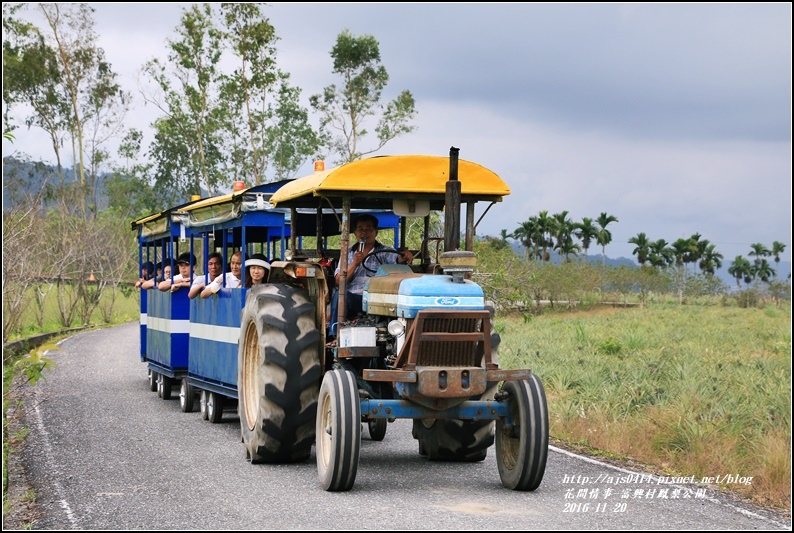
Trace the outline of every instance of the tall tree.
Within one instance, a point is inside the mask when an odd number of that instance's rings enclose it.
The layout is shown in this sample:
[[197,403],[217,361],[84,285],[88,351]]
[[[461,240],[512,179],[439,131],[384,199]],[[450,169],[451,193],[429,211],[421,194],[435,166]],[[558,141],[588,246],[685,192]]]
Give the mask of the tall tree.
[[155,212],[164,205],[173,205],[179,202],[173,189],[158,190],[152,187],[149,181],[153,164],[140,162],[142,147],[143,132],[134,129],[129,131],[119,146],[119,153],[122,163],[111,166],[111,170],[104,183],[106,196],[108,197],[109,209],[116,213],[121,219],[137,218]]
[[781,260],[780,255],[785,251],[786,245],[778,241],[773,241],[771,250],[770,251],[770,255],[774,257],[774,260],[776,264],[775,272],[775,276],[778,277],[779,268],[779,264]]
[[268,181],[270,176],[280,180],[292,176],[311,155],[315,156],[322,142],[309,123],[308,110],[300,105],[300,90],[289,85],[289,75],[277,67],[275,45],[278,39],[273,27],[262,12],[262,3],[230,4],[195,4],[184,11],[175,39],[168,42],[169,54],[165,61],[155,58],[146,64],[145,71],[155,83],[156,91],[145,96],[148,101],[156,104],[165,114],[154,123],[156,131],[151,153],[157,164],[155,178],[158,188],[177,189],[184,198],[207,191],[210,195],[237,180],[252,180],[256,184]]
[[762,258],[770,256],[771,252],[764,244],[760,243],[755,243],[751,245],[751,251],[747,254],[752,257],[755,257],[754,262],[756,265],[759,264]]
[[686,265],[689,260],[690,256],[695,245],[691,239],[679,238],[671,244],[671,248],[673,260],[676,270],[679,298],[679,304],[683,302],[683,294],[686,281]]
[[526,260],[529,260],[531,254],[534,258],[535,253],[532,249],[533,243],[533,234],[535,230],[535,222],[531,216],[529,219],[521,223],[517,229],[512,233],[512,237],[518,240],[524,248],[524,255]]
[[[9,105],[21,102],[29,104],[33,112],[26,120],[26,124],[41,127],[50,136],[59,172],[61,199],[65,208],[78,210],[87,215],[90,207],[94,206],[99,167],[107,161],[107,153],[102,146],[112,137],[118,135],[129,97],[116,82],[116,75],[104,58],[104,52],[98,45],[94,31],[93,8],[86,4],[38,3],[36,7],[46,23],[46,31],[5,17],[15,13],[14,9],[4,10],[4,27],[8,30],[4,35],[4,99],[8,97]],[[63,142],[71,142],[74,170],[77,177],[77,196],[69,199],[63,171]]]
[[551,232],[552,222],[547,210],[542,210],[537,216],[535,222],[535,230],[533,238],[535,245],[538,259],[542,261],[548,261],[551,260],[546,248],[552,244],[548,236]]
[[666,267],[673,263],[673,250],[668,245],[667,241],[664,239],[659,239],[649,243],[649,260],[652,266],[659,268],[660,267]]
[[62,148],[64,139],[68,132],[67,117],[69,113],[69,105],[61,89],[61,72],[56,53],[46,42],[39,28],[16,17],[17,12],[27,5],[4,3],[3,8],[3,113],[4,131],[13,131],[18,127],[10,111],[21,105],[28,105],[31,111],[23,120],[26,125],[41,128],[49,137],[55,158],[60,191],[64,191],[64,172]]
[[232,167],[243,176],[253,176],[256,185],[267,181],[266,173],[271,163],[275,169],[276,178],[283,179],[294,173],[311,155],[315,155],[320,145],[320,139],[309,123],[307,110],[299,105],[300,89],[289,85],[289,75],[277,69],[275,44],[278,38],[273,27],[261,11],[261,3],[223,3],[220,8],[225,22],[224,38],[233,52],[237,68],[229,75],[223,77],[222,98],[229,101],[232,109],[227,127],[233,132],[241,125],[245,131],[232,136],[243,140],[231,154]]
[[585,262],[587,262],[587,256],[589,248],[592,242],[597,237],[598,229],[594,224],[593,218],[584,217],[581,222],[575,224],[574,231],[573,230],[574,235],[582,241],[582,247],[584,254]]
[[[357,160],[368,154],[378,151],[388,142],[400,135],[412,132],[416,128],[409,123],[416,117],[415,101],[410,91],[404,90],[384,108],[381,102],[381,95],[389,80],[389,76],[381,61],[378,41],[372,35],[353,36],[349,30],[344,30],[339,36],[330,54],[333,60],[333,73],[342,76],[342,86],[330,85],[324,88],[322,94],[311,95],[310,104],[314,110],[320,113],[320,130],[332,153],[338,156],[336,163],[341,164]],[[368,134],[364,122],[380,113],[380,117],[375,128],[377,140],[373,149],[362,149],[363,140]]]
[[579,244],[573,242],[573,239],[569,236],[560,244],[558,244],[558,249],[560,254],[561,260],[564,256],[566,263],[571,261],[570,255],[577,256],[581,248]]
[[94,30],[93,7],[84,3],[75,4],[39,3],[38,7],[47,22],[50,37],[59,62],[64,95],[69,103],[69,113],[65,118],[71,139],[75,161],[74,165],[83,199],[81,207],[85,216],[93,203],[98,168],[106,159],[107,154],[100,146],[117,132],[128,103],[128,96],[115,81],[116,74],[112,72],[110,64],[104,60],[104,51],[97,45],[97,36]]
[[748,285],[752,280],[752,264],[747,259],[740,255],[737,255],[731,265],[728,269],[728,273],[736,279],[737,287],[741,290],[741,281],[745,280]]
[[167,65],[156,57],[145,64],[144,70],[161,91],[159,96],[145,95],[146,100],[154,104],[166,115],[153,123],[156,131],[151,153],[157,165],[155,177],[158,188],[175,188],[187,195],[200,194],[202,186],[212,195],[223,179],[222,172],[224,161],[222,127],[229,111],[214,98],[218,89],[219,65],[223,51],[221,31],[214,25],[211,5],[194,5],[183,11],[176,39],[167,41],[168,54]]
[[649,260],[650,248],[650,243],[645,232],[639,232],[636,236],[629,239],[628,244],[634,244],[635,248],[632,253],[637,256],[638,264],[643,265]]
[[752,271],[755,277],[766,283],[769,282],[770,278],[775,275],[775,271],[771,267],[766,259],[760,259],[759,261],[754,263],[752,267]]
[[[559,213],[555,213],[551,218],[553,235],[556,242],[554,246],[558,251],[561,259],[564,253],[564,249],[571,249],[570,245],[568,244],[571,239],[571,234],[573,230],[573,221],[567,216],[569,211],[565,210]],[[577,251],[578,249],[578,245],[576,245]]]
[[724,257],[721,253],[717,252],[715,244],[707,244],[704,249],[700,254],[699,263],[699,267],[704,274],[712,276],[716,273],[716,271],[722,267],[722,261]]
[[596,242],[602,246],[602,261],[604,265],[606,264],[605,247],[608,244],[612,241],[612,233],[606,228],[610,223],[619,221],[618,218],[612,215],[608,215],[606,212],[602,212],[596,220],[599,227],[599,230],[596,236]]

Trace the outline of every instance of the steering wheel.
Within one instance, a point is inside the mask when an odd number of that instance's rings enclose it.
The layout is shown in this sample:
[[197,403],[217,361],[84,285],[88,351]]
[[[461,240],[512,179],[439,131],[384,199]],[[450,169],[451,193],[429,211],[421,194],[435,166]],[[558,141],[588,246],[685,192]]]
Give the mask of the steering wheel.
[[[380,254],[387,253],[396,254],[399,256],[401,254],[394,249],[388,247],[370,251],[362,260],[361,265],[365,270],[373,274],[377,272],[377,269],[374,270],[368,267],[366,264],[367,259],[371,256],[376,256]],[[382,264],[384,263],[378,258],[379,263]]]

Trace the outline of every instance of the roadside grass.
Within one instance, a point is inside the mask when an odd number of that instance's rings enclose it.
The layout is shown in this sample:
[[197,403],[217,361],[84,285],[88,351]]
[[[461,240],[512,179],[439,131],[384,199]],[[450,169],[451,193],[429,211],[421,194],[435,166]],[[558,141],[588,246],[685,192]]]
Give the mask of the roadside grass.
[[[38,286],[31,286],[28,290],[28,299],[31,303],[22,310],[22,316],[16,329],[10,334],[7,342],[39,334],[57,331],[83,325],[76,312],[69,325],[63,325],[58,308],[56,290],[52,288],[46,289],[45,296],[40,298],[38,304],[36,295],[41,293]],[[90,323],[95,325],[108,324],[119,324],[139,319],[140,307],[138,289],[132,288],[116,288],[115,299],[111,302],[111,289],[107,288],[99,303],[92,313]],[[76,301],[76,297],[67,293],[64,297],[66,301]]]
[[674,306],[658,304],[642,308],[623,309],[603,308],[581,312],[547,313],[528,320],[521,316],[497,317],[497,329],[503,335],[498,358],[502,368],[532,368],[544,384],[548,400],[551,434],[564,442],[588,446],[649,464],[670,475],[752,478],[750,484],[734,483],[722,485],[764,504],[791,510],[791,308],[746,308],[711,306]]

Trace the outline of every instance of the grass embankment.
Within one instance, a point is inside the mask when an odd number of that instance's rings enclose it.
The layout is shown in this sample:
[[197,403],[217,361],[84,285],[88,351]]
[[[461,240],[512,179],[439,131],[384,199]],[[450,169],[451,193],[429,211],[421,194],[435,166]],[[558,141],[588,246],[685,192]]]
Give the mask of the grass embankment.
[[720,307],[656,306],[642,309],[604,309],[526,318],[517,316],[496,319],[502,338],[498,361],[503,368],[531,367],[544,383],[549,407],[551,436],[573,444],[581,444],[658,467],[660,472],[675,475],[702,477],[753,477],[749,485],[733,483],[725,486],[748,496],[761,503],[791,510],[791,309],[747,309]]

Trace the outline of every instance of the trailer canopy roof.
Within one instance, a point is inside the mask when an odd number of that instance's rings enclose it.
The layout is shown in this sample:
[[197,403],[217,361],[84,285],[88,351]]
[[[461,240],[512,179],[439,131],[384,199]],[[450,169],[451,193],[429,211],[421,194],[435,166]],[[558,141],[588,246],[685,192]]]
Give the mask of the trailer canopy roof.
[[[273,194],[269,202],[278,207],[319,207],[322,198],[326,198],[333,205],[339,205],[332,200],[347,196],[351,198],[351,207],[369,209],[390,209],[393,199],[428,200],[432,209],[443,209],[447,183],[450,173],[450,157],[419,155],[403,155],[398,156],[380,156],[353,162],[338,167],[316,172],[309,176],[297,179],[285,185]],[[502,197],[510,194],[510,189],[500,177],[492,171],[478,164],[460,159],[458,163],[458,179],[461,184],[461,198],[463,202],[492,201],[501,201]]]

